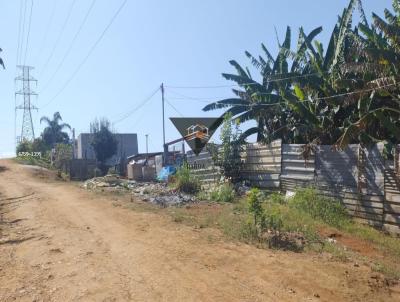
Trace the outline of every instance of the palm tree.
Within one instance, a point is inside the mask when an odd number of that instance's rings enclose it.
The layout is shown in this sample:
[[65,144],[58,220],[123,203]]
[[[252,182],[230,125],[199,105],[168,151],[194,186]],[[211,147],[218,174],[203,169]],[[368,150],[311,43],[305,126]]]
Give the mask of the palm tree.
[[46,144],[52,147],[58,143],[69,143],[69,137],[67,133],[62,131],[66,128],[71,130],[71,125],[64,123],[59,123],[63,120],[59,112],[55,112],[52,119],[45,116],[41,117],[40,123],[45,122],[48,126],[43,130],[42,137]]

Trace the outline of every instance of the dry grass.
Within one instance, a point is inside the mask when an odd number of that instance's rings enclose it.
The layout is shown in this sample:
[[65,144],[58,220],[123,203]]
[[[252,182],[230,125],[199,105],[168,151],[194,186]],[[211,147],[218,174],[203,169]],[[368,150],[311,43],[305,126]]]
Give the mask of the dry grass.
[[[400,279],[400,239],[383,233],[371,227],[354,222],[345,217],[343,221],[334,220],[333,226],[300,210],[281,203],[282,199],[278,195],[267,197],[272,203],[264,202],[267,215],[279,215],[283,222],[282,231],[295,231],[303,233],[308,243],[305,249],[305,253],[330,253],[333,258],[345,262],[349,261],[368,264],[376,271],[382,273],[387,277],[393,279]],[[246,199],[236,199],[234,203],[204,202],[189,204],[177,207],[162,208],[156,205],[134,199],[127,193],[103,192],[98,193],[109,197],[122,202],[124,207],[137,211],[151,212],[171,217],[172,221],[198,229],[211,228],[219,230],[225,240],[239,241],[265,248],[267,244],[260,242],[249,223],[249,216]],[[332,234],[337,234],[336,242],[328,242],[327,238]],[[336,214],[329,218],[341,219]],[[215,239],[210,238],[210,243]],[[367,246],[371,248],[364,249]]]

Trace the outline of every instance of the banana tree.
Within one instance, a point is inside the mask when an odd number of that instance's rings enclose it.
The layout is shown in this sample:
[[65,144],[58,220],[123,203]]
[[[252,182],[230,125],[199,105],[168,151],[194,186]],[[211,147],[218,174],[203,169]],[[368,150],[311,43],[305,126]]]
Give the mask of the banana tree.
[[[394,142],[400,139],[399,130],[400,94],[397,86],[400,61],[400,1],[394,0],[393,5],[395,14],[385,10],[385,21],[374,14],[372,26],[368,24],[360,0],[351,0],[348,7],[343,12],[334,28],[326,51],[321,43],[315,39],[322,29],[317,28],[307,35],[300,27],[297,47],[295,51],[290,50],[291,30],[287,29],[284,41],[279,47],[278,55],[275,59],[263,44],[262,46],[265,56],[256,57],[246,52],[253,65],[260,73],[262,81],[257,82],[252,78],[248,68],[244,69],[235,61],[230,62],[237,69],[237,74],[222,74],[227,79],[236,82],[241,89],[233,90],[236,97],[212,103],[205,107],[205,111],[224,108],[240,121],[255,120],[258,125],[244,132],[244,137],[257,133],[257,140],[269,141],[280,137],[285,143],[306,143],[318,141],[325,144],[336,144],[340,149],[351,143],[367,144],[384,140]],[[353,27],[353,15],[357,6],[361,15],[361,21],[357,26]]]
[[[243,139],[253,134],[257,134],[257,141],[270,141],[278,137],[288,141],[293,140],[294,133],[292,124],[298,119],[295,112],[287,105],[292,102],[281,96],[287,95],[291,89],[293,84],[293,78],[302,76],[302,61],[304,58],[299,55],[293,60],[290,70],[289,65],[292,55],[290,51],[291,45],[291,30],[289,26],[286,31],[284,42],[279,46],[279,51],[276,58],[273,57],[266,47],[262,43],[262,48],[266,57],[260,56],[256,58],[247,51],[245,52],[251,61],[253,66],[259,71],[262,79],[261,84],[253,79],[248,69],[244,69],[235,61],[229,61],[236,68],[237,74],[223,74],[224,78],[236,82],[241,89],[234,89],[233,91],[236,97],[215,102],[210,104],[202,109],[206,111],[224,108],[230,108],[223,114],[230,113],[241,123],[251,120],[257,121],[257,126],[249,129],[243,133]],[[298,52],[304,55],[308,43],[323,30],[318,27],[307,36],[303,34],[302,38],[298,44]]]
[[350,123],[343,128],[343,133],[337,143],[341,147],[352,141],[358,141],[364,144],[368,144],[380,141],[386,141],[390,143],[397,143],[400,139],[400,93],[398,83],[399,79],[398,75],[400,63],[400,4],[399,0],[393,0],[394,14],[385,8],[385,20],[373,13],[373,25],[360,23],[358,27],[361,34],[353,33],[354,40],[352,64],[348,64],[346,76],[351,76],[363,79],[363,85],[355,95],[357,110],[349,119]]

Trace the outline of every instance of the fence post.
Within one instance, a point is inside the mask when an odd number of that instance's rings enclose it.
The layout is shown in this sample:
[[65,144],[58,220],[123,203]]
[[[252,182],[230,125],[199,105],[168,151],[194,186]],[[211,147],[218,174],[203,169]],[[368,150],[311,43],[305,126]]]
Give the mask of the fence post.
[[397,145],[395,146],[394,163],[394,171],[397,179],[399,179],[399,173],[400,175],[399,166],[399,157],[400,149],[400,145],[395,144]]
[[318,190],[318,176],[317,169],[318,163],[319,151],[320,149],[318,145],[315,149],[314,160],[314,188],[317,192]]
[[358,213],[361,207],[363,198],[363,191],[366,187],[365,164],[365,152],[362,146],[359,143],[358,147],[357,166],[357,191],[358,193],[357,204],[354,211],[354,217]]

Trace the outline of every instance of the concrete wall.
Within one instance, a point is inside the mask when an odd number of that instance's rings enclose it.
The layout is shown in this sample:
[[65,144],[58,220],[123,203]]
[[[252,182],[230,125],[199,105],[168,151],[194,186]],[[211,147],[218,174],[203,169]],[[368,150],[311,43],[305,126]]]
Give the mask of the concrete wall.
[[[120,158],[126,159],[126,157],[138,154],[138,145],[137,134],[131,133],[127,134],[115,134],[118,143],[117,152],[114,156],[107,161],[107,165],[113,165],[119,162]],[[95,154],[93,149],[91,145],[93,134],[87,133],[83,133],[78,136],[77,141],[77,159],[95,159]]]

